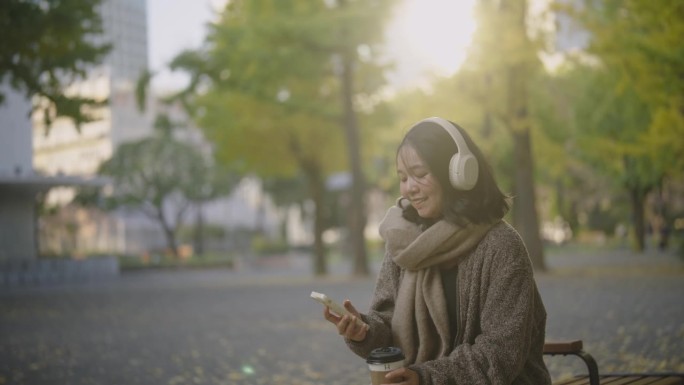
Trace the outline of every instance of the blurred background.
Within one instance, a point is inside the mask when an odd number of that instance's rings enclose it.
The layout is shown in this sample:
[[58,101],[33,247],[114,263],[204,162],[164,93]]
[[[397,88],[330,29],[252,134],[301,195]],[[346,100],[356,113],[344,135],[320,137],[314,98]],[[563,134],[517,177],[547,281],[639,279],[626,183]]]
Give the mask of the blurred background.
[[[429,116],[442,116],[464,127],[487,156],[501,188],[512,196],[513,208],[506,218],[524,237],[534,268],[550,286],[553,276],[584,265],[583,273],[619,271],[630,277],[654,263],[677,282],[663,290],[681,300],[684,251],[684,9],[683,1],[609,0],[203,0],[3,0],[0,5],[0,287],[8,293],[6,309],[14,309],[13,290],[76,283],[119,282],[141,277],[164,286],[180,272],[208,282],[239,282],[240,273],[273,280],[288,271],[329,284],[342,276],[371,283],[384,250],[376,226],[399,195],[394,158],[397,144],[413,122]],[[659,367],[681,369],[682,343],[654,345],[676,359]],[[675,313],[667,333],[684,338],[681,314]],[[254,363],[237,368],[231,383],[249,380]],[[372,285],[356,293],[361,302],[368,300]],[[14,377],[5,373],[0,384]],[[153,274],[168,271],[172,278]],[[199,270],[212,276],[193,276]]]
[[116,256],[119,266],[212,262],[228,264],[273,253],[302,252],[312,255],[312,273],[327,274],[327,259],[337,254],[352,260],[354,274],[367,275],[369,259],[378,254],[377,223],[398,194],[393,158],[396,145],[411,123],[428,116],[442,116],[463,125],[484,150],[504,190],[514,198],[510,220],[525,238],[536,269],[545,270],[544,247],[569,243],[627,247],[636,250],[681,250],[684,227],[684,134],[680,42],[682,6],[678,1],[656,6],[644,1],[516,1],[506,5],[496,1],[332,1],[303,2],[251,1],[102,1],[44,2],[15,0],[3,4],[2,121],[0,192],[2,212],[1,262]]

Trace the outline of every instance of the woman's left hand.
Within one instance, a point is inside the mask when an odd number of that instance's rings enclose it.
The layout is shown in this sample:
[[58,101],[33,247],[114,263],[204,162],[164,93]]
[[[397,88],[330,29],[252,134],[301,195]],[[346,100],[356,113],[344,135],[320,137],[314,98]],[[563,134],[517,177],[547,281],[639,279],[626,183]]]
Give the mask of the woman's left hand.
[[[419,377],[416,371],[406,368],[399,368],[388,373],[385,378],[391,381],[395,385],[419,385]],[[396,380],[404,380],[397,383]]]

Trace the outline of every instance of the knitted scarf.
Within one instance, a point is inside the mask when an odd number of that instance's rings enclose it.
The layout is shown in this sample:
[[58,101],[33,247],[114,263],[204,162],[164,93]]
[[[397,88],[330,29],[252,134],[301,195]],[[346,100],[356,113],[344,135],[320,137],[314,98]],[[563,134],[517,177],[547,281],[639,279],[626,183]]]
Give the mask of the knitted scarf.
[[389,210],[380,225],[380,235],[384,239],[387,252],[404,271],[396,299],[391,325],[394,343],[402,349],[406,357],[406,364],[419,363],[445,356],[451,351],[454,338],[451,334],[447,307],[440,270],[454,268],[481,240],[493,224],[460,226],[441,220],[422,232],[418,225],[403,219],[401,207],[393,206]]

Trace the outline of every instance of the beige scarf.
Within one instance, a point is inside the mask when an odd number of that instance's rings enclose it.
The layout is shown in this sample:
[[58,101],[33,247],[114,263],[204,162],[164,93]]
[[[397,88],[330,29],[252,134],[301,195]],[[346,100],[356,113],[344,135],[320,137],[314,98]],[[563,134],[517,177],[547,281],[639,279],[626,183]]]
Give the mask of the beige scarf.
[[460,226],[440,220],[422,233],[419,226],[404,219],[401,207],[393,206],[388,211],[380,226],[380,234],[384,240],[386,249],[394,262],[404,270],[395,304],[395,308],[391,324],[394,341],[404,352],[408,364],[419,363],[445,356],[452,350],[453,337],[450,330],[448,314],[440,270],[454,268],[481,240],[493,224]]

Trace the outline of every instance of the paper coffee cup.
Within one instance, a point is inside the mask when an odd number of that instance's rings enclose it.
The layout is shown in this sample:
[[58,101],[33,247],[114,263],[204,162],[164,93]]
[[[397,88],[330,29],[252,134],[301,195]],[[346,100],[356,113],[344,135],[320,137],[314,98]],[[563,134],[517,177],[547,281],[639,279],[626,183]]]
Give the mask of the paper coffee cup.
[[402,381],[401,378],[391,382],[385,378],[386,374],[393,370],[398,369],[404,366],[404,356],[402,350],[396,347],[384,347],[382,348],[374,349],[368,357],[366,361],[370,371],[372,385],[377,385]]

